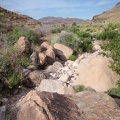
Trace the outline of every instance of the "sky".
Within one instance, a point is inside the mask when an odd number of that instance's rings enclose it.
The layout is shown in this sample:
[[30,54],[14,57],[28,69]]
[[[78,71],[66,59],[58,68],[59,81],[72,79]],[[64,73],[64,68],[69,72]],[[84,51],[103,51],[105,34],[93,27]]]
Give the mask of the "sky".
[[67,18],[65,17],[73,18],[88,19],[92,19],[92,17],[98,14],[100,14],[114,7],[120,0],[0,0],[0,6],[9,10],[14,11],[20,14],[27,15],[35,19],[39,19],[43,17],[49,16],[60,17]]

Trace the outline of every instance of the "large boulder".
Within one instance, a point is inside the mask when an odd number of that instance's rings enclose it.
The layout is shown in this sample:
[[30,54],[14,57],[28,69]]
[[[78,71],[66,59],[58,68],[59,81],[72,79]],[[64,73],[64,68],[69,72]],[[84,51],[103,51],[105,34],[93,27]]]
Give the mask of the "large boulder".
[[37,89],[37,91],[41,91],[52,92],[58,92],[59,90],[59,88],[60,90],[63,86],[62,82],[57,80],[43,79]]
[[23,98],[23,100],[19,102],[20,109],[17,115],[17,120],[85,120],[83,119],[82,118],[81,113],[80,113],[78,108],[77,107],[71,99],[66,97],[65,96],[54,93],[41,92],[31,91],[31,92],[27,94],[25,98]]
[[120,118],[120,109],[119,107],[111,97],[104,93],[90,92],[85,92],[77,93],[73,95],[61,95],[56,93],[42,92],[34,91],[30,91],[25,97],[20,100],[19,101],[17,104],[19,110],[17,116],[17,120],[60,120],[119,120]]
[[106,57],[101,57],[103,56],[96,54],[98,53],[94,53],[94,54],[89,56],[89,57],[86,58],[81,60],[78,66],[77,73],[78,71],[79,75],[78,79],[72,84],[77,85],[84,85],[86,87],[90,87],[94,89],[99,92],[104,92],[111,88],[115,87],[116,82],[119,78],[119,76],[114,72],[112,70],[109,66],[110,66],[110,61],[112,60]]
[[42,65],[46,63],[47,57],[45,53],[41,53],[41,51],[38,55],[39,64]]
[[30,56],[30,58],[32,62],[33,65],[38,65],[38,53],[37,52],[33,52]]
[[21,36],[17,42],[15,44],[15,48],[17,52],[22,53],[28,53],[30,48],[30,44],[29,40],[25,37]]
[[75,94],[76,92],[73,87],[63,87],[60,89],[59,90],[57,93],[62,94]]
[[57,61],[53,63],[53,65],[48,66],[46,70],[47,73],[52,73],[56,72],[61,68],[63,68],[63,66],[59,61],[58,63]]
[[53,63],[55,60],[55,55],[54,51],[52,47],[49,47],[46,51],[45,53],[47,57],[47,63],[52,64],[53,64]]
[[69,47],[65,45],[57,43],[53,45],[55,46],[54,47],[55,53],[60,59],[64,61],[68,60],[71,55],[73,54],[73,50]]
[[28,77],[33,84],[35,85],[39,85],[41,81],[41,80],[46,78],[44,74],[40,71],[38,70],[36,70],[34,71],[30,73],[29,73]]
[[84,117],[85,115],[85,120],[111,120],[109,119],[114,120],[119,120],[120,118],[120,109],[118,105],[116,103],[113,98],[112,98],[108,95],[104,93],[92,92],[81,92],[74,94],[72,97],[72,98],[74,102],[80,110],[82,110]]
[[45,51],[49,48],[53,46],[49,45],[49,43],[47,42],[43,42],[40,47],[41,49],[41,51]]

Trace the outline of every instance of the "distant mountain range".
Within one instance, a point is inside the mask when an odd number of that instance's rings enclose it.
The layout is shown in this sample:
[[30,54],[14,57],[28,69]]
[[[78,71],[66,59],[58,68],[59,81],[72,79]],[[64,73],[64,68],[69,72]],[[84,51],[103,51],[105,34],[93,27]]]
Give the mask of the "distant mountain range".
[[93,17],[92,22],[97,23],[120,23],[120,1],[117,5],[116,3],[116,6],[113,8],[109,10],[104,12],[101,14],[97,15]]
[[77,18],[65,18],[59,17],[55,17],[47,16],[49,17],[44,17],[38,20],[42,23],[47,24],[71,24],[75,22],[79,24],[85,24],[90,22],[90,20],[85,20]]

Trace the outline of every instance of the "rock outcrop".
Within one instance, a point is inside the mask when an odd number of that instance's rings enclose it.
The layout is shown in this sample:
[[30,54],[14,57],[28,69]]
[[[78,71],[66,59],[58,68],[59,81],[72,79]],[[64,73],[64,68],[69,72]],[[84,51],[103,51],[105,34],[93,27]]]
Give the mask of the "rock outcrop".
[[45,53],[40,52],[38,55],[39,60],[39,64],[42,65],[46,63],[47,59],[47,57]]
[[52,92],[58,92],[60,88],[61,89],[63,86],[62,82],[57,80],[43,79],[40,84],[37,88],[37,91],[41,91]]
[[115,72],[114,73],[110,67],[109,69],[110,64],[110,60],[111,62],[112,60],[106,57],[102,57],[102,56],[97,54],[97,52],[92,55],[91,55],[86,58],[81,60],[77,70],[79,74],[79,76],[76,81],[74,81],[73,85],[84,85],[86,87],[90,87],[96,90],[96,91],[103,92],[104,92],[111,88],[115,87],[115,85],[117,81],[119,78],[119,77]]
[[29,73],[28,77],[33,84],[37,86],[38,85],[41,83],[41,80],[46,78],[44,74],[40,71],[38,70],[36,70],[34,71],[30,73]]
[[88,92],[83,92],[72,95],[61,95],[56,93],[40,92],[34,91],[30,91],[25,97],[19,101],[17,105],[19,109],[19,111],[17,115],[17,120],[40,120],[38,119],[45,120],[111,120],[119,120],[120,118],[120,109],[113,99],[111,97],[104,93]]
[[55,55],[54,51],[52,47],[50,47],[46,50],[45,54],[46,52],[47,60],[48,65],[49,64],[53,64],[55,61]]
[[64,61],[68,60],[71,55],[73,54],[73,50],[69,47],[65,45],[57,43],[55,44],[54,45],[55,53],[60,59]]
[[22,36],[21,36],[17,42],[15,44],[15,48],[18,53],[28,53],[30,48],[30,43],[28,39],[26,37]]
[[[87,53],[83,54],[80,56],[74,61],[69,61],[71,60],[66,61],[63,65],[63,68],[62,66],[59,62],[55,62],[53,65],[48,67],[45,71],[47,74],[47,79],[58,81],[60,81],[62,82],[64,87],[73,87],[77,85],[82,85],[88,88],[89,87],[99,92],[104,92],[114,87],[115,87],[117,81],[120,77],[109,67],[112,60],[112,59],[105,57],[101,57],[103,56],[99,55],[99,50],[95,51],[97,52],[91,53]],[[58,66],[60,65],[61,67]],[[57,90],[56,92],[58,92]]]

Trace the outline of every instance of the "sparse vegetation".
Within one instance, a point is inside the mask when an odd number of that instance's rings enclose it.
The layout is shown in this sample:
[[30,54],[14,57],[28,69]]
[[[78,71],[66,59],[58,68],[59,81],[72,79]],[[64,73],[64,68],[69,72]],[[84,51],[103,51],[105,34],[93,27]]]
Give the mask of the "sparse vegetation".
[[76,92],[81,92],[85,90],[85,87],[82,85],[77,85],[79,86],[75,86],[73,87]]
[[8,38],[11,42],[13,44],[20,38],[18,37],[24,36],[28,38],[30,42],[35,43],[36,43],[38,39],[38,35],[33,31],[27,28],[23,27],[15,27],[12,32],[8,34]]
[[52,39],[51,44],[60,43],[68,46],[78,53],[81,53],[82,51],[82,46],[81,42],[77,37],[77,36],[72,33],[71,33],[66,32],[62,34],[53,40]]
[[3,84],[5,84],[6,87],[12,88],[16,86],[19,82],[20,77],[21,77],[18,73],[18,68],[19,66],[26,67],[29,65],[30,65],[31,60],[30,62],[28,55],[24,54],[19,54],[16,52],[15,51],[13,45],[9,44],[9,43],[6,36],[3,36],[3,39],[1,39],[1,41],[4,40],[5,41],[1,42],[2,46],[0,54],[0,79]]
[[55,28],[51,30],[51,33],[59,33],[64,29],[62,28]]
[[71,55],[69,58],[69,60],[74,61],[76,60],[76,56],[75,55]]
[[[116,73],[120,74],[120,35],[117,31],[111,30],[111,26],[112,26],[111,24],[109,25],[108,26],[103,32],[98,35],[99,37],[97,38],[101,39],[106,40],[102,46],[103,50],[106,51],[110,51],[110,54],[109,55],[105,53],[104,54],[109,57],[110,57],[114,60],[111,65],[112,70],[116,71]],[[112,25],[114,26],[116,25]]]
[[89,52],[90,52],[92,48],[92,44],[90,40],[88,39],[82,39],[84,40],[79,39],[77,35],[73,33],[70,33],[67,32],[63,33],[53,40],[52,39],[51,44],[59,43],[64,44],[68,46],[73,49],[76,53]]
[[119,81],[115,84],[117,85],[116,88],[109,89],[107,92],[108,94],[114,97],[120,97],[120,80],[117,80]]

